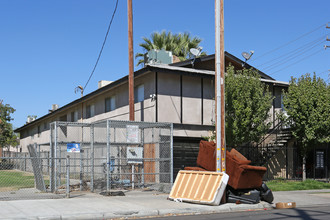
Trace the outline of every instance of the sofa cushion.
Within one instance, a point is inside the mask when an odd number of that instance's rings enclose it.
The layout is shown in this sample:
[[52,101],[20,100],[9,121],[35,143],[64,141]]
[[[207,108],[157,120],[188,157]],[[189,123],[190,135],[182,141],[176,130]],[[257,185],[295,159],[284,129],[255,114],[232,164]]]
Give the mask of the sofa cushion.
[[248,159],[244,156],[234,148],[232,148],[230,152],[232,156],[235,156],[241,160],[246,160]]
[[235,149],[233,149],[235,148],[231,149],[230,154],[231,157],[238,162],[238,163],[243,165],[244,164],[246,165],[251,163],[251,161],[249,160],[239,152]]
[[235,155],[233,157],[234,161],[235,160],[241,165],[247,165],[251,163],[251,160],[242,160],[238,157]]
[[211,142],[205,141],[201,141],[199,145],[199,151],[196,163],[197,163],[197,166],[199,166],[209,171],[215,171],[216,169],[216,145],[213,141]]

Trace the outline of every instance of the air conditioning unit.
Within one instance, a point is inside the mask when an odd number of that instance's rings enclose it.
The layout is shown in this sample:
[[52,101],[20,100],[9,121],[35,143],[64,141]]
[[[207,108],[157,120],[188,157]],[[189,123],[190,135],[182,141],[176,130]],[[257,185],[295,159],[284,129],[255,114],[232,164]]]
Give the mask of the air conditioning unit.
[[173,56],[171,51],[159,50],[149,50],[144,56],[144,63],[147,64],[169,64],[173,63]]

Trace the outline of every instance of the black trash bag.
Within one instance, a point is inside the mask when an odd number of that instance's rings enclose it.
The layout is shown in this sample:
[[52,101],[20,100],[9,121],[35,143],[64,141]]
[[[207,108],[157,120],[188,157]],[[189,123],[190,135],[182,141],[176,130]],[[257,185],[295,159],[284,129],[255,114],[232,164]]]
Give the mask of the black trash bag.
[[245,204],[256,204],[260,202],[260,191],[256,189],[251,190],[251,189],[236,190],[228,188],[227,189],[227,201],[228,203]]
[[272,194],[271,188],[270,190],[264,182],[263,181],[262,185],[259,190],[260,190],[260,199],[263,201],[265,201],[269,203],[272,203],[274,199],[273,192]]

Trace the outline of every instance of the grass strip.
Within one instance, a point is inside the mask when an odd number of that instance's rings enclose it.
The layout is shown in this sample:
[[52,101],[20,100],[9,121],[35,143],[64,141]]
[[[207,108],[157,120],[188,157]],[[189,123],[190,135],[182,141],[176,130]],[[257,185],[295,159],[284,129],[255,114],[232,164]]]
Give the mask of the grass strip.
[[[26,172],[15,170],[0,170],[0,191],[6,191],[17,190],[23,188],[34,188],[34,182],[35,182],[33,173]],[[49,184],[49,180],[45,180],[45,184]]]
[[274,180],[266,182],[267,186],[273,191],[288,191],[305,190],[324,189],[330,189],[330,183],[321,182],[316,180],[308,179],[305,181],[299,181],[285,180],[277,179],[279,180]]

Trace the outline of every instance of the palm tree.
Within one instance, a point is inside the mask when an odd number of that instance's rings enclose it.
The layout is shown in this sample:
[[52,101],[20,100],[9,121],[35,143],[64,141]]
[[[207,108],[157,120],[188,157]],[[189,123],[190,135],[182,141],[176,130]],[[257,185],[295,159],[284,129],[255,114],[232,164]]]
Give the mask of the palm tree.
[[[161,33],[155,32],[151,34],[150,38],[143,37],[144,42],[139,44],[143,49],[145,53],[153,49],[157,50],[161,50],[163,49],[167,51],[172,51],[172,54],[178,57],[182,61],[186,60],[186,59],[190,58],[190,52],[189,52],[191,48],[197,48],[202,40],[196,36],[192,38],[188,32],[176,34],[173,35],[170,31],[166,33],[166,31],[162,31]],[[144,53],[137,53],[134,58],[142,58],[138,60],[137,66],[144,62]],[[204,51],[201,55],[202,56],[207,54]]]

